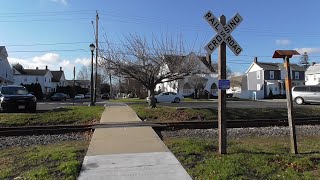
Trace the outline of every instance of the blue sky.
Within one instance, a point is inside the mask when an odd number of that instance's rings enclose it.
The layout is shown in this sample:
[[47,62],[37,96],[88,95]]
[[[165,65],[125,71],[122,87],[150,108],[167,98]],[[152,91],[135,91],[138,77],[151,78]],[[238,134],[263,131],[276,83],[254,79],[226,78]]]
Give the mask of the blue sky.
[[[238,11],[243,18],[243,22],[232,32],[233,36],[242,47],[243,51],[240,56],[236,56],[228,49],[227,54],[227,63],[233,72],[245,72],[256,55],[259,61],[270,62],[282,61],[271,58],[275,49],[296,49],[300,52],[308,52],[311,61],[319,62],[320,54],[320,26],[317,12],[320,5],[320,1],[315,0],[303,1],[282,0],[254,1],[245,0],[241,1],[229,0],[190,0],[186,1],[178,0],[174,1],[170,0],[153,1],[147,0],[108,0],[104,1],[89,0],[2,0],[0,10],[0,45],[6,46],[9,56],[10,63],[21,62],[27,69],[36,67],[43,68],[48,65],[50,69],[55,70],[62,66],[68,79],[72,79],[72,70],[75,65],[77,70],[83,65],[90,64],[89,44],[95,41],[91,21],[95,19],[95,11],[98,10],[100,17],[99,37],[102,42],[104,33],[112,43],[120,43],[124,36],[130,33],[136,33],[149,39],[154,35],[159,37],[166,34],[183,37],[187,48],[197,50],[201,49],[205,52],[204,45],[216,34],[202,17],[210,9],[217,18],[223,14],[229,19]],[[213,59],[217,60],[217,50],[212,55]],[[297,62],[298,57],[292,59],[292,62]]]

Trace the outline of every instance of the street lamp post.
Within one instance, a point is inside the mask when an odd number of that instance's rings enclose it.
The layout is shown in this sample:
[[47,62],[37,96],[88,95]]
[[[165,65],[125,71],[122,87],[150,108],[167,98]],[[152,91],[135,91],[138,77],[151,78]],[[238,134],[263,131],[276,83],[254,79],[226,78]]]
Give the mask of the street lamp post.
[[90,44],[91,56],[91,79],[90,94],[90,102],[89,106],[95,106],[94,100],[93,97],[94,93],[93,95],[94,91],[94,85],[93,70],[93,59],[94,53],[93,53],[95,49],[95,45],[94,44]]

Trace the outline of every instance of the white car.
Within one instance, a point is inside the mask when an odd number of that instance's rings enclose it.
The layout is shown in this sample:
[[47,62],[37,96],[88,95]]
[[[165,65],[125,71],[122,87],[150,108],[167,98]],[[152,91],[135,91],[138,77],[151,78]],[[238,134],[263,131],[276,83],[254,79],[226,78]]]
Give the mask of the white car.
[[[155,96],[155,99],[157,103],[160,102],[167,102],[180,103],[178,102],[183,101],[184,97],[181,95],[174,92],[164,92],[160,93],[161,94]],[[148,96],[147,98],[147,102],[149,102],[150,98]]]
[[74,98],[75,99],[84,99],[86,97],[82,94],[76,94]]

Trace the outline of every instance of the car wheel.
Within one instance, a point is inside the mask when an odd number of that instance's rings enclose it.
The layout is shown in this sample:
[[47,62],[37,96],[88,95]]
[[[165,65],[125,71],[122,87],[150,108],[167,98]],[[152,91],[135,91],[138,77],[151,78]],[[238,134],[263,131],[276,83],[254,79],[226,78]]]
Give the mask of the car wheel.
[[299,97],[298,96],[295,100],[296,104],[299,104],[300,105],[304,103],[304,102],[303,98]]
[[175,98],[174,101],[175,103],[179,103],[180,102],[180,98]]

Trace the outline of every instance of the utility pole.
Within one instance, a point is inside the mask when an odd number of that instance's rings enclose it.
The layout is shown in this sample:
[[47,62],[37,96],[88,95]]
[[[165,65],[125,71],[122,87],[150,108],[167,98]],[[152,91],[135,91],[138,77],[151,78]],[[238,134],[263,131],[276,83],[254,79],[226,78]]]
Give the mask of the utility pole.
[[98,22],[99,18],[98,11],[96,11],[96,29],[95,33],[96,32],[95,36],[96,44],[96,52],[95,67],[95,77],[94,92],[94,102],[96,102],[97,89],[98,79],[97,74],[98,68],[97,70],[98,64],[97,66],[98,62],[98,55],[99,57],[98,51],[99,47],[98,49]]

